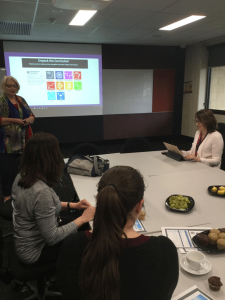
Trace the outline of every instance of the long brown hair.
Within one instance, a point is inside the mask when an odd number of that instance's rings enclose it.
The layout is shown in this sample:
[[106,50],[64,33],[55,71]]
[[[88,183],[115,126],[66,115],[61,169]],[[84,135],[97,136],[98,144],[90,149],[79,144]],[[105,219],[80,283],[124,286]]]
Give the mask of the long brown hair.
[[85,300],[120,300],[120,287],[119,260],[121,249],[122,236],[126,236],[124,229],[127,222],[128,218],[132,218],[132,212],[137,203],[142,200],[145,188],[143,178],[137,170],[127,166],[116,166],[105,172],[100,181],[98,187],[98,191],[96,211],[93,224],[93,232],[92,237],[85,251],[79,273],[79,283]]
[[214,115],[211,110],[207,109],[203,109],[196,112],[195,117],[197,121],[202,122],[203,126],[207,128],[207,132],[210,133],[211,133],[217,130],[217,121]]
[[28,188],[32,186],[36,182],[39,177],[46,180],[47,184],[50,186],[52,186],[58,182],[61,176],[63,168],[62,165],[62,156],[59,147],[58,141],[54,135],[47,133],[40,132],[33,135],[28,141],[24,149],[19,170],[21,174],[21,178],[18,183],[18,185],[24,188]]

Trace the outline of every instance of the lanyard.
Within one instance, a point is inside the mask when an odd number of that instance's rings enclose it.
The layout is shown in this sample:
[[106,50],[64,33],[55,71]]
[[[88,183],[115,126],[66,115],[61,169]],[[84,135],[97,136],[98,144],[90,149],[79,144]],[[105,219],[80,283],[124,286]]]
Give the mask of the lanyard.
[[195,156],[197,156],[197,153],[199,148],[201,144],[202,143],[208,134],[208,131],[203,140],[201,140],[202,136],[202,133],[200,133],[196,146]]

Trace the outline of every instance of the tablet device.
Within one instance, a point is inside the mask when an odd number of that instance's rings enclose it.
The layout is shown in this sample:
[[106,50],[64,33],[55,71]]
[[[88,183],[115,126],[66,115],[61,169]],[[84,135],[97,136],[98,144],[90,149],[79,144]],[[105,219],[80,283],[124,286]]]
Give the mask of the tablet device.
[[193,159],[185,159],[185,158],[182,153],[178,148],[177,146],[170,144],[169,144],[165,142],[164,143],[164,144],[167,149],[168,150],[172,152],[174,152],[181,155],[184,159],[184,160],[188,161]]
[[165,142],[164,143],[164,144],[169,151],[174,152],[183,156],[184,157],[181,152],[178,148],[177,146],[170,144],[169,144]]

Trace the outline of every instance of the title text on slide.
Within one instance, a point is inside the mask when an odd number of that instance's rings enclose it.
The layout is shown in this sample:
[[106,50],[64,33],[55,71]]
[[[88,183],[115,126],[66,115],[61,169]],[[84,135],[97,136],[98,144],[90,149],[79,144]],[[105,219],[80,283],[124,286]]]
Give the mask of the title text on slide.
[[88,69],[88,60],[65,59],[52,59],[40,58],[36,59],[22,58],[22,67],[25,68],[70,68]]

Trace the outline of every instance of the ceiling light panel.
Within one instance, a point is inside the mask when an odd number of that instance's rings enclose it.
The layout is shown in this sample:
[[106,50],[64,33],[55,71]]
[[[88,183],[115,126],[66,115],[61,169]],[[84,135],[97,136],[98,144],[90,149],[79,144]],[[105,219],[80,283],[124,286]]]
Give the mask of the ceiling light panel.
[[90,20],[97,11],[98,10],[80,10],[75,16],[73,20],[71,21],[69,25],[80,26],[82,26],[88,22],[88,20]]
[[158,30],[169,30],[167,31],[173,30],[175,29],[191,23],[199,20],[206,17],[207,16],[199,16],[193,15],[189,17],[188,17],[177,22],[171,24],[167,26],[161,28]]

